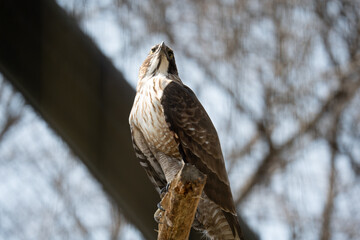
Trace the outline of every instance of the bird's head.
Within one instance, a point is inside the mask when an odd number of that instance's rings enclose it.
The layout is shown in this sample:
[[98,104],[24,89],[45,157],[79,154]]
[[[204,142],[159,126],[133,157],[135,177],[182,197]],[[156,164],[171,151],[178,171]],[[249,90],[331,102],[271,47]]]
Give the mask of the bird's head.
[[171,75],[169,74],[178,76],[177,68],[176,66],[174,54],[172,49],[167,46],[163,42],[152,47],[148,55],[144,61],[140,68],[139,75],[139,81],[147,77],[152,77],[158,74],[162,74],[166,76]]

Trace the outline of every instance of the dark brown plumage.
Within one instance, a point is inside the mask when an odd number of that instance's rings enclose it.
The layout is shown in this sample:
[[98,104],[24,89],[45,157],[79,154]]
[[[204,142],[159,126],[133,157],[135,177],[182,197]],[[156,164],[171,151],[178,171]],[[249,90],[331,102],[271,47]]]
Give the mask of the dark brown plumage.
[[217,133],[207,113],[191,89],[184,85],[178,76],[175,60],[172,50],[163,43],[153,47],[140,69],[137,93],[129,119],[135,152],[148,175],[158,191],[171,181],[184,163],[190,163],[196,166],[199,170],[207,175],[207,181],[197,211],[193,227],[203,231],[212,239],[240,239],[241,232],[237,218],[228,178],[225,167],[220,144]]

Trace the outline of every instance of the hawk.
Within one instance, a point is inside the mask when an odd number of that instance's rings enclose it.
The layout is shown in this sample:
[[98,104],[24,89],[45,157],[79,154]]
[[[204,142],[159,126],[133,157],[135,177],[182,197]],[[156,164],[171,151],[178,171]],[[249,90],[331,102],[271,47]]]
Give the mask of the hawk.
[[140,68],[139,72],[136,95],[129,119],[133,144],[136,155],[159,194],[176,175],[184,163],[190,163],[207,175],[207,180],[198,206],[192,228],[202,231],[211,239],[223,240],[228,239],[241,239],[241,232],[235,208],[218,136],[213,124],[205,110],[191,89],[182,83],[179,77],[173,51],[162,42],[152,48]]

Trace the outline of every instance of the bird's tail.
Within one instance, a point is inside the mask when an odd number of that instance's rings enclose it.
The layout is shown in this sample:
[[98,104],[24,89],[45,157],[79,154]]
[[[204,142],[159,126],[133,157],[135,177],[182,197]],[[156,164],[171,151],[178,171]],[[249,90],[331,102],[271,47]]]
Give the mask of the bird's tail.
[[240,227],[237,216],[223,210],[216,204],[209,199],[207,197],[204,193],[200,200],[194,222],[193,227],[205,233],[207,237],[213,240],[243,240],[242,235]]
[[223,213],[232,231],[233,236],[235,240],[243,240],[242,233],[239,222],[237,216],[237,215],[232,214],[228,212],[223,211]]

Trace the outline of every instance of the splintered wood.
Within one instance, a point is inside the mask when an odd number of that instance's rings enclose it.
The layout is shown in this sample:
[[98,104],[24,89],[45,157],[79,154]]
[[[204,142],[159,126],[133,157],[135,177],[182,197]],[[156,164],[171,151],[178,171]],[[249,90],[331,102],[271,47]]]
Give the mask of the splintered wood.
[[161,201],[161,205],[162,209],[158,209],[155,214],[155,217],[159,222],[158,240],[184,240],[188,239],[191,227],[202,192],[206,182],[206,175],[203,174],[197,169],[193,165],[185,164],[171,183],[168,191]]

